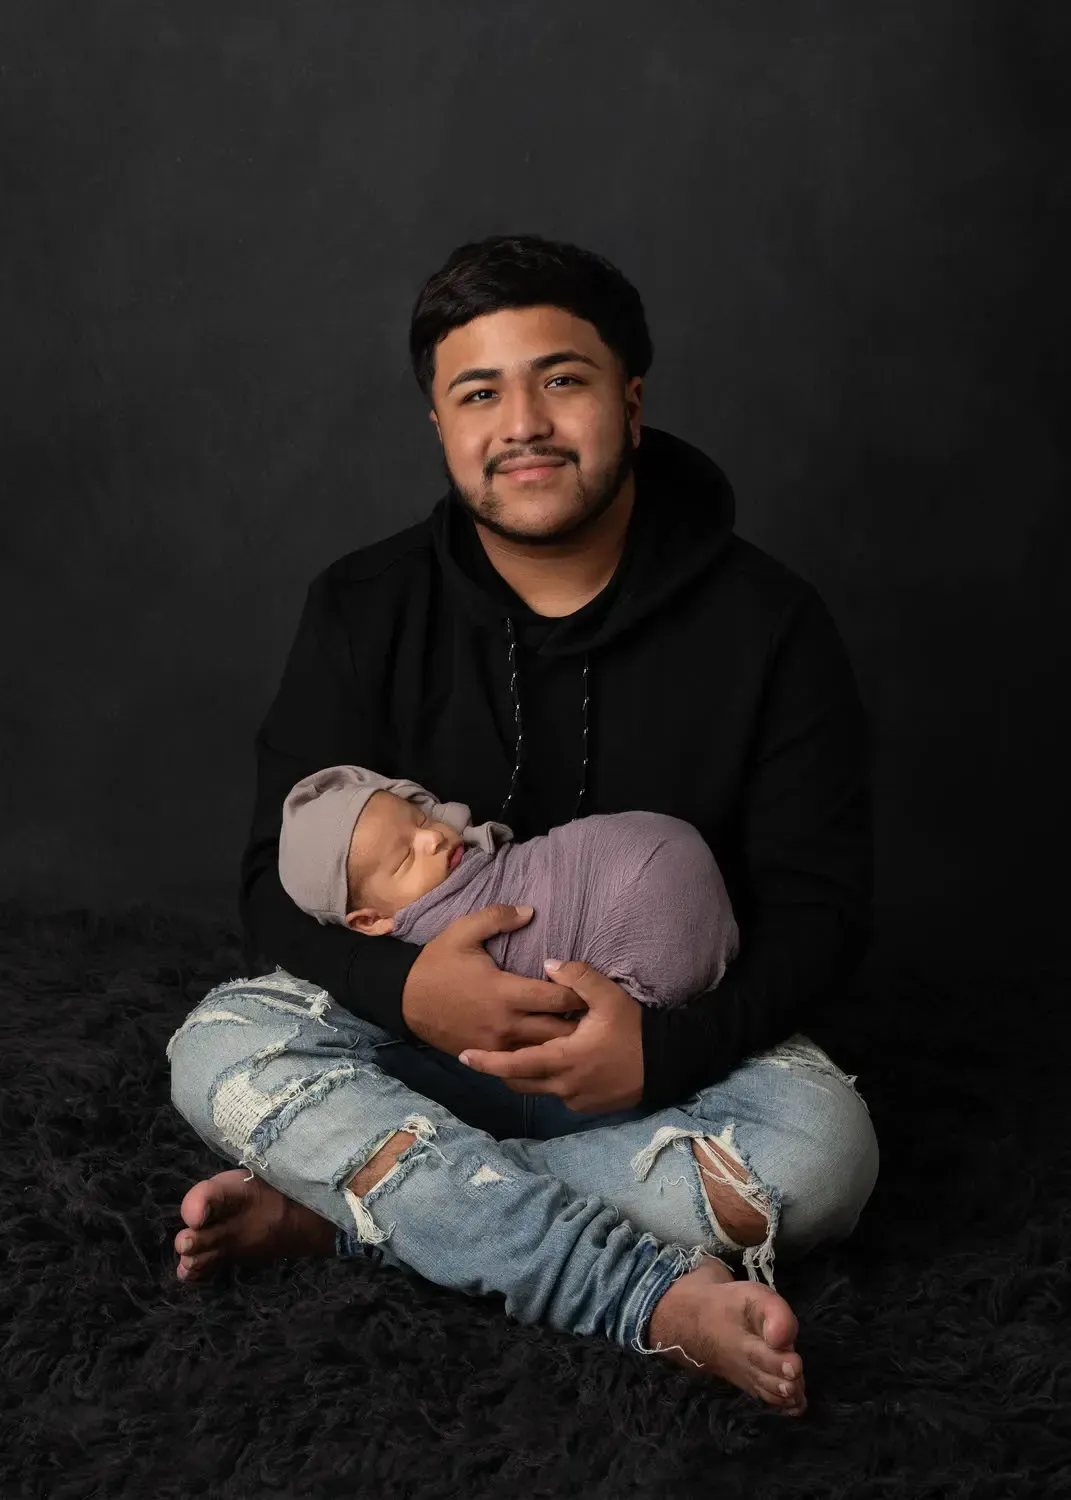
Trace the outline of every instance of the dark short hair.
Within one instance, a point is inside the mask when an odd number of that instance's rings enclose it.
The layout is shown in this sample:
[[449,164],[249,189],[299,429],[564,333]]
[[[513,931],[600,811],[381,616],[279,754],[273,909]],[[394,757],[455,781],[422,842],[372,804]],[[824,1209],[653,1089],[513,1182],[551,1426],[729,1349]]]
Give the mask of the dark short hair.
[[605,344],[622,360],[628,378],[646,375],[653,358],[653,348],[640,295],[624,274],[605,258],[569,243],[553,241],[535,235],[494,236],[457,247],[421,289],[412,310],[409,340],[410,358],[414,374],[424,396],[430,395],[434,371],[436,346],[448,333],[477,317],[503,309],[545,305],[560,307],[593,324]]

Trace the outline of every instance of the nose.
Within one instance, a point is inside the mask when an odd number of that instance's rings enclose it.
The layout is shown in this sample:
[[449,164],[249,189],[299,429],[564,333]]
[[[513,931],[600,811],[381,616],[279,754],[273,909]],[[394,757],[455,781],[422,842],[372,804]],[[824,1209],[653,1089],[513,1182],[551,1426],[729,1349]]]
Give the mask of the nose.
[[417,847],[419,851],[428,854],[434,854],[438,852],[443,843],[445,836],[440,830],[432,829],[421,829],[416,832]]
[[545,439],[553,428],[540,394],[523,387],[519,387],[502,395],[499,408],[500,424],[500,440],[503,446],[528,443]]

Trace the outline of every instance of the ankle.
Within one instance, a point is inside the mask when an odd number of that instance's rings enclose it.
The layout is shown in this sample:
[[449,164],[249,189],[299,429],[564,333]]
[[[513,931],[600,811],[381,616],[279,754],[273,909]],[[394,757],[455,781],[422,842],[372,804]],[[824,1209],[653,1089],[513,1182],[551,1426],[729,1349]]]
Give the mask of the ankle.
[[685,1273],[672,1282],[655,1306],[648,1322],[647,1339],[653,1345],[663,1342],[663,1334],[668,1335],[684,1314],[684,1309],[691,1301],[697,1291],[710,1290],[714,1285],[734,1283],[735,1279],[734,1271],[723,1260],[705,1256],[695,1268]]

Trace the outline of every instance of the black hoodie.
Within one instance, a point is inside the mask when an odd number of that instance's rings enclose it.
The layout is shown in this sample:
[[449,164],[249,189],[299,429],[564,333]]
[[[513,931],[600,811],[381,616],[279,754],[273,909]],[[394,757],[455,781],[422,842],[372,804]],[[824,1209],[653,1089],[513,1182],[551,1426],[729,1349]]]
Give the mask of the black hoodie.
[[469,804],[475,823],[502,818],[524,840],[578,815],[645,809],[672,814],[698,826],[720,864],[739,924],[742,949],[717,990],[676,1011],[643,1009],[644,1106],[672,1104],[729,1073],[740,1060],[801,1030],[830,1048],[822,1019],[860,961],[869,936],[872,874],[868,738],[854,677],[835,626],[813,587],[733,532],[734,498],[723,472],[698,449],[660,430],[644,426],[635,457],[636,499],[622,558],[609,585],[587,605],[561,620],[537,616],[492,568],[466,511],[447,494],[424,522],[337,560],[312,581],[278,692],[257,735],[257,788],[251,835],[242,861],[240,905],[250,968],[280,966],[322,987],[352,1012],[412,1041],[400,1008],[404,982],[420,948],[389,936],[369,937],[319,922],[296,907],[280,885],[277,863],[282,804],[293,783],[324,766],[348,762],[419,782],[440,798]]

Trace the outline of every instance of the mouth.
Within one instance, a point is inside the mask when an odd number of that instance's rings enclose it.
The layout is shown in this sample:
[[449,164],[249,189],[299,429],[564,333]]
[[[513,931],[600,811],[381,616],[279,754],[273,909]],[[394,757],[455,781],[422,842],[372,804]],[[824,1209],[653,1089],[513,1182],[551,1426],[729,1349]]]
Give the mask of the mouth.
[[538,463],[526,463],[514,466],[503,467],[498,472],[503,474],[510,480],[521,483],[534,483],[548,478],[565,465],[565,460],[549,460]]
[[448,859],[448,868],[451,872],[457,867],[464,855],[464,845],[460,842],[452,852]]

